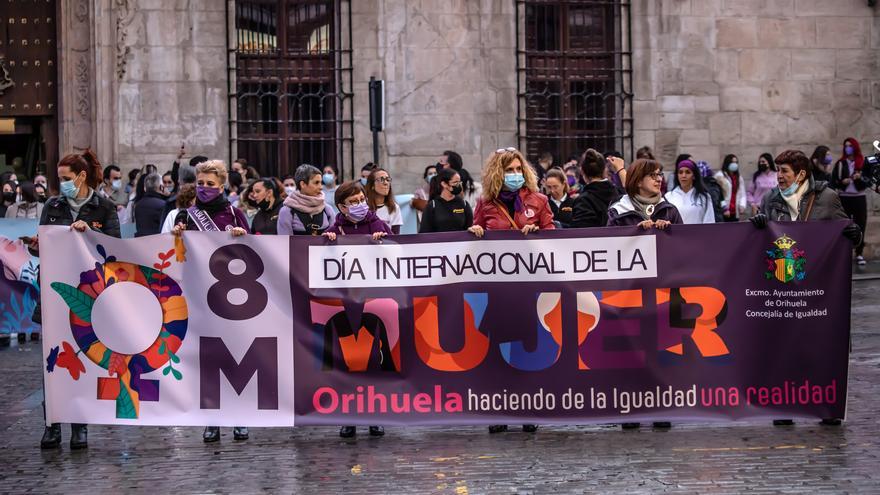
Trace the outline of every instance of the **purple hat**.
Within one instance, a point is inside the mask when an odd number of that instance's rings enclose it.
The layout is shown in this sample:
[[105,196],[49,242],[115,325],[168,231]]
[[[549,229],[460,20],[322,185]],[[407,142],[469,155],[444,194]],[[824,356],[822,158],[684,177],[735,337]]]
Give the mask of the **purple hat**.
[[699,170],[701,176],[705,178],[706,177],[711,177],[712,173],[711,168],[707,162],[703,161],[699,161],[696,165]]

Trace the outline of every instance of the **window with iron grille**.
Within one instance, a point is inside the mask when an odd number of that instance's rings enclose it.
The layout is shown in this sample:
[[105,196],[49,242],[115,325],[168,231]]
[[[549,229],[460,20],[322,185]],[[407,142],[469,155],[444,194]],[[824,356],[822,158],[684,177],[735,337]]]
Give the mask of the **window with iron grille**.
[[518,137],[520,146],[532,161],[545,151],[553,154],[557,164],[591,147],[605,153],[615,150],[629,157],[633,154],[632,129],[632,89],[630,22],[630,2],[622,0],[517,0],[517,59]]
[[351,85],[352,67],[350,3],[345,0],[237,0],[235,4],[235,30],[230,73],[230,151],[233,158],[245,158],[267,176],[291,175],[300,164],[307,163],[320,167],[334,164],[343,176],[353,175],[353,113]]

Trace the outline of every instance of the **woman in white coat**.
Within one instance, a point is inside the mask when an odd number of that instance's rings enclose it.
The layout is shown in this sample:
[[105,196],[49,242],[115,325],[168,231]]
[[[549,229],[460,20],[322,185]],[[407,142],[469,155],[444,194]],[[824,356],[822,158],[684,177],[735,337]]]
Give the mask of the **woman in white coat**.
[[724,193],[724,197],[722,201],[722,209],[725,222],[734,222],[738,221],[740,217],[745,215],[747,204],[746,186],[739,172],[738,158],[732,154],[725,156],[722,169],[713,176],[721,186]]
[[714,209],[711,198],[698,171],[697,166],[692,160],[683,160],[677,165],[674,177],[674,188],[665,194],[665,199],[677,208],[682,218],[684,224],[696,224],[715,223]]

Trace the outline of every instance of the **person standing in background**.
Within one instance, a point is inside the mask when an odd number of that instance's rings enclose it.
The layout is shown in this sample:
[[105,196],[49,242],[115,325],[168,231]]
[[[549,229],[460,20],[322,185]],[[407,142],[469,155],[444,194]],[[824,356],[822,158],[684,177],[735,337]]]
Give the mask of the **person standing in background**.
[[740,216],[744,214],[746,210],[746,188],[742,181],[739,171],[738,158],[734,154],[729,154],[725,156],[721,170],[715,174],[715,178],[721,186],[724,192],[724,198],[721,205],[725,222],[734,222],[738,221]]
[[772,155],[768,153],[763,153],[758,160],[758,167],[752,178],[752,182],[748,189],[747,198],[751,211],[752,215],[757,214],[764,197],[773,189],[777,186],[777,170],[775,162]]
[[831,187],[837,190],[841,203],[846,214],[860,228],[862,235],[861,239],[855,246],[856,261],[860,266],[864,266],[866,262],[863,256],[864,238],[867,222],[867,204],[866,191],[868,184],[861,175],[864,163],[864,158],[857,140],[851,137],[844,140],[842,156],[834,166],[831,176]]

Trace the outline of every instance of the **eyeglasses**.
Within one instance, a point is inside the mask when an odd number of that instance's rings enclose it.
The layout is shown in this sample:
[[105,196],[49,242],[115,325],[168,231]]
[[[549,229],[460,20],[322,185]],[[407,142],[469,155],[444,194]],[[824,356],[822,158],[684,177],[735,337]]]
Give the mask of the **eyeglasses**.
[[380,177],[376,179],[376,182],[379,182],[385,184],[391,184],[392,182],[392,178],[390,177]]
[[500,154],[508,152],[516,152],[517,150],[516,148],[512,147],[509,147],[505,148],[500,148],[495,151],[498,154]]
[[663,174],[659,172],[649,174],[649,175],[652,179],[657,180],[659,181],[663,179]]

